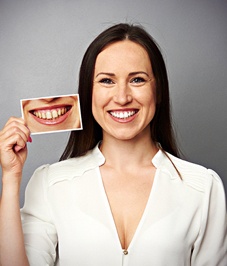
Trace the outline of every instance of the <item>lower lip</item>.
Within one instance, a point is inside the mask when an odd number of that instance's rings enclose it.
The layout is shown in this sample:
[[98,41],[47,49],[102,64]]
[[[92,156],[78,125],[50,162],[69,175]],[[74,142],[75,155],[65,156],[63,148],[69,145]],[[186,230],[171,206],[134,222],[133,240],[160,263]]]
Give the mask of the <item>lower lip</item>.
[[57,118],[53,119],[42,119],[35,116],[31,114],[34,119],[39,123],[44,125],[51,126],[59,124],[63,122],[67,119],[71,112],[71,108],[68,112],[61,116]]
[[137,114],[136,112],[135,114],[127,118],[123,118],[125,119],[115,117],[110,114],[109,114],[112,119],[117,122],[122,123],[127,123],[131,122],[136,118]]

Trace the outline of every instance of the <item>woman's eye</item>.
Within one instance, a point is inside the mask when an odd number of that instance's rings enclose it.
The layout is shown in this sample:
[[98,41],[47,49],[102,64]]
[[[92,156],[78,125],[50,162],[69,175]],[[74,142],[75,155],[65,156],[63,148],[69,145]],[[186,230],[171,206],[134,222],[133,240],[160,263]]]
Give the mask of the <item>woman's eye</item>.
[[133,78],[131,81],[131,83],[138,84],[145,83],[146,81],[144,78],[140,77],[135,77],[137,78]]
[[111,79],[107,78],[104,78],[100,80],[99,83],[105,84],[109,85],[107,84],[113,84],[114,83]]

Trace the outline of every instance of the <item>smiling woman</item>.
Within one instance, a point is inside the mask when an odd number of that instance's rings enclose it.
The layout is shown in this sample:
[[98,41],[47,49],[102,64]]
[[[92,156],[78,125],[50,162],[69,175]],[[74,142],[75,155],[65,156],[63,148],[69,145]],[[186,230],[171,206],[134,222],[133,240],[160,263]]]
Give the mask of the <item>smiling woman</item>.
[[23,116],[32,134],[39,133],[58,131],[70,130],[77,129],[81,129],[81,123],[79,103],[78,95],[71,95],[69,96],[51,97],[21,100],[22,110]]
[[[67,146],[59,162],[39,167],[30,179],[26,192],[24,207],[20,211],[18,202],[23,166],[27,153],[26,145],[30,133],[24,119],[10,118],[0,133],[0,160],[2,168],[3,193],[0,203],[0,233],[1,265],[51,265],[56,265],[133,266],[167,265],[174,266],[226,266],[227,252],[225,193],[221,179],[213,170],[180,159],[171,122],[169,90],[167,72],[161,52],[153,39],[142,27],[120,23],[109,28],[98,35],[88,48],[83,58],[80,71],[78,92],[80,96],[83,131],[72,131]],[[50,128],[61,125],[60,120],[70,115],[73,110],[72,97],[66,102],[52,98],[47,101],[34,103],[28,102],[23,106],[32,124]]]

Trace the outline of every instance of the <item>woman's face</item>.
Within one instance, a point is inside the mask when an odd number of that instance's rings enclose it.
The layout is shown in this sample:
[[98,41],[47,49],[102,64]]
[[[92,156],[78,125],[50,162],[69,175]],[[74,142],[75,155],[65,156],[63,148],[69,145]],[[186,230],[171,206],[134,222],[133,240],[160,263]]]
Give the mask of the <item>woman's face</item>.
[[43,98],[32,100],[23,100],[22,104],[24,116],[24,118],[32,134],[33,133],[39,133],[51,131],[62,130],[68,130],[73,129],[80,128],[80,122],[79,105],[77,96],[65,96],[63,97],[47,98]]
[[154,116],[156,107],[156,86],[151,64],[149,57],[145,49],[140,45],[128,40],[117,42],[108,46],[97,56],[94,73],[94,78],[92,100],[92,111],[95,119],[103,129],[103,140],[107,137],[111,137],[123,140],[133,139],[138,136],[150,135],[150,123]]

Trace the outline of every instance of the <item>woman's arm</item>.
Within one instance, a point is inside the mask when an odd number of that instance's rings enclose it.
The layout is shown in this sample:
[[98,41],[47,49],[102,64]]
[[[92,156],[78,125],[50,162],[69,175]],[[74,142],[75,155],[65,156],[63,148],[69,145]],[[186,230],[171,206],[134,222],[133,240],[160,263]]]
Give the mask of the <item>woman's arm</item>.
[[3,129],[0,133],[0,162],[2,170],[2,193],[0,201],[0,266],[21,265],[25,266],[29,265],[25,251],[23,235],[21,221],[20,212],[19,197],[23,166],[27,156],[27,141],[31,141],[30,137],[30,133],[23,120],[18,118],[10,118]]
[[194,245],[194,249],[191,261],[191,265],[196,266],[206,265],[223,266],[227,266],[227,223],[225,194],[223,185],[219,176],[212,170],[208,170],[209,174],[213,177],[210,180],[209,188],[204,200],[204,210],[203,215],[201,218],[201,224],[200,233],[197,240]]
[[0,257],[1,266],[19,265],[24,266],[29,265],[25,252],[24,242],[20,216],[19,195],[19,191],[18,187],[11,184],[6,184],[8,179],[12,178],[9,176],[4,176],[3,188],[0,209],[0,248],[1,252]]

